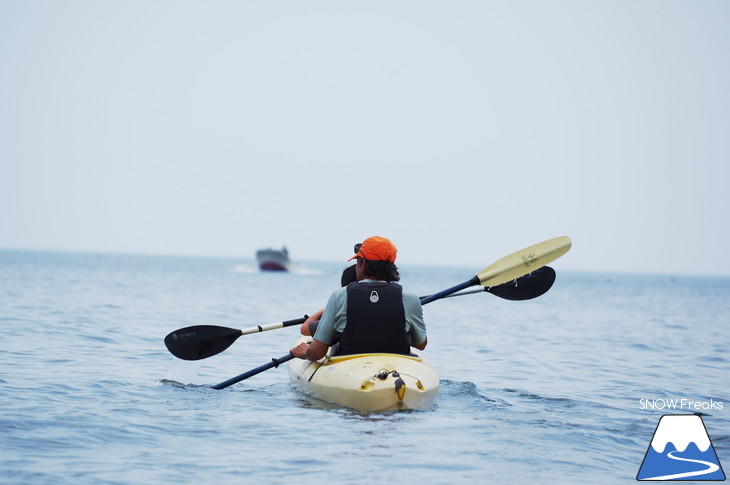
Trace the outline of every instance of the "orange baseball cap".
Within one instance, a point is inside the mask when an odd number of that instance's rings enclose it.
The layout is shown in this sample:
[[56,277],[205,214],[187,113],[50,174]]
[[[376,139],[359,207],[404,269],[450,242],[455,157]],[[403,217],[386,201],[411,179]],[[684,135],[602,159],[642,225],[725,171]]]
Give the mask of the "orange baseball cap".
[[397,253],[397,250],[394,244],[386,238],[374,236],[364,240],[363,243],[355,245],[355,256],[354,256],[347,261],[349,261],[358,257],[373,261],[380,261],[395,262]]

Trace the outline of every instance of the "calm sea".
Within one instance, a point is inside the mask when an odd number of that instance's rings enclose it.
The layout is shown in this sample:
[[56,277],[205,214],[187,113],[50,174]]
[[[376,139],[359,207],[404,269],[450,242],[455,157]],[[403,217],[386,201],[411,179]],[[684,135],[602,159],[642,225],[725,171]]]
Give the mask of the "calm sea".
[[[368,484],[383,482],[438,484],[471,483],[633,483],[661,415],[691,412],[695,409],[668,406],[697,402],[721,464],[730,465],[730,278],[566,273],[556,260],[557,282],[545,296],[526,302],[508,302],[486,293],[433,302],[424,308],[430,343],[424,354],[441,378],[441,392],[432,411],[364,414],[319,403],[291,389],[285,368],[273,369],[219,392],[208,387],[287,353],[299,334],[295,327],[242,337],[221,355],[199,362],[182,362],[169,355],[162,341],[168,332],[188,325],[209,324],[241,328],[296,318],[320,308],[338,284],[343,265],[307,263],[288,274],[261,274],[250,260],[239,260],[12,251],[0,251],[0,484],[155,484],[328,483]],[[429,294],[467,280],[492,261],[483,261],[470,268],[401,267],[402,283],[420,295]]]

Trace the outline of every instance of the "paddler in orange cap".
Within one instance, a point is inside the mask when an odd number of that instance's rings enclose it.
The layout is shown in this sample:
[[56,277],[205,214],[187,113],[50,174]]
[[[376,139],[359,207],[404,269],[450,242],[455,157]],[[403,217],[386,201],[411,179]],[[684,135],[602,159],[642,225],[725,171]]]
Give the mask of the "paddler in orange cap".
[[355,269],[357,281],[337,290],[330,296],[310,344],[302,343],[290,350],[295,357],[316,361],[325,356],[328,348],[338,342],[330,355],[348,355],[362,353],[392,353],[409,355],[411,346],[423,351],[427,344],[426,328],[419,296],[396,283],[400,278],[395,262],[397,254],[396,246],[387,238],[373,236],[354,246],[355,255],[348,260],[357,259]]
[[[320,309],[307,318],[300,328],[300,333],[305,336],[311,336],[315,334],[318,325],[324,311],[324,309]],[[341,286],[345,287],[350,283],[357,281],[356,276],[356,265],[354,264],[344,269],[341,276]]]

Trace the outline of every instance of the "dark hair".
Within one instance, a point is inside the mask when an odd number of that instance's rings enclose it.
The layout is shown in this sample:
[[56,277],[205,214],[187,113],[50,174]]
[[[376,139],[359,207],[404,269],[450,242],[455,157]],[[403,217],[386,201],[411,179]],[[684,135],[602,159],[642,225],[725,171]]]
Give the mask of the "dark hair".
[[400,278],[397,266],[394,263],[386,261],[373,261],[362,258],[357,258],[365,263],[365,267],[363,273],[376,279],[390,282],[399,281]]
[[353,282],[357,282],[356,273],[356,265],[352,265],[343,270],[341,278],[341,286],[344,287]]

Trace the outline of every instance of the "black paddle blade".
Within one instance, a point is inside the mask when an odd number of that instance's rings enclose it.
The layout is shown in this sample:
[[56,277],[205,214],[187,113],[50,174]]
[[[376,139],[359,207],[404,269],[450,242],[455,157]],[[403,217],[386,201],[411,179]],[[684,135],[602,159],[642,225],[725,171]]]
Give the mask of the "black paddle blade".
[[540,296],[548,291],[552,286],[556,278],[555,270],[548,266],[544,266],[526,275],[520,277],[515,280],[497,286],[485,288],[486,291],[504,299],[515,301],[520,301],[532,299]]
[[241,330],[224,327],[208,325],[185,327],[169,334],[165,337],[164,342],[169,351],[176,357],[185,360],[199,360],[207,358],[222,352],[235,342],[242,334]]

